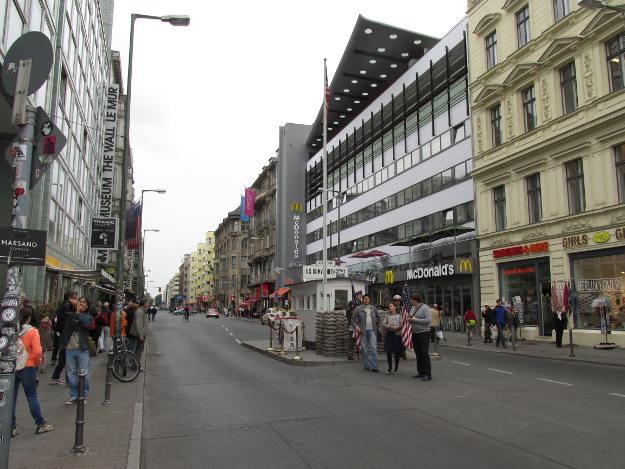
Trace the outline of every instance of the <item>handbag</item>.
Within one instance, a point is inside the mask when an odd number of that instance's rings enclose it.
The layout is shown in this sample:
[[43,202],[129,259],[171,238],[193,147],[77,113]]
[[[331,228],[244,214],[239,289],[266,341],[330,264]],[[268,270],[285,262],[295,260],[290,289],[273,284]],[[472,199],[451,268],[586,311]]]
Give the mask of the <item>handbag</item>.
[[89,337],[88,340],[89,355],[94,358],[97,354],[96,344],[95,343],[91,337]]

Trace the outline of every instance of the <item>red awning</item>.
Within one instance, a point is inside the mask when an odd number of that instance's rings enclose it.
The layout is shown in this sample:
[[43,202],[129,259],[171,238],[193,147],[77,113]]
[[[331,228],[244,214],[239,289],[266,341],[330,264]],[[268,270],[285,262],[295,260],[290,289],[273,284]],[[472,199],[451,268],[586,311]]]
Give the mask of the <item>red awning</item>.
[[283,296],[287,294],[291,291],[291,289],[286,287],[283,287],[271,293],[271,296],[275,296],[279,297]]

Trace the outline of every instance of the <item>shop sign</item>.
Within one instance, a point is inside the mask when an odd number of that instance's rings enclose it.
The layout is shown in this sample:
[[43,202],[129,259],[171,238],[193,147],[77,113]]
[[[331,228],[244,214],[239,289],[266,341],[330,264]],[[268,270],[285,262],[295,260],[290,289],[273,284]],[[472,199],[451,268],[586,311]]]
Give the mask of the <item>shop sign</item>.
[[617,240],[625,240],[625,227],[621,227],[616,229],[615,234]]
[[289,266],[296,267],[299,262],[299,246],[300,242],[299,238],[300,232],[300,217],[299,213],[303,213],[303,207],[302,203],[298,201],[294,201],[291,205],[292,218],[293,224],[293,263]]
[[527,267],[515,267],[507,269],[504,269],[503,272],[505,276],[514,276],[526,274],[531,273],[535,273],[535,269],[532,265]]
[[[324,271],[323,262],[317,262],[316,264],[303,266],[303,281],[318,280],[322,280]],[[328,262],[326,266],[326,278],[331,279],[337,278],[339,276],[347,277],[348,273],[347,267],[343,267],[337,266],[332,262]]]
[[599,244],[607,242],[610,238],[610,234],[606,231],[599,231],[594,234],[593,239],[594,242]]
[[392,271],[386,271],[385,274],[385,284],[392,285],[394,282],[394,272]]
[[427,267],[421,267],[407,271],[407,280],[411,280],[427,278],[432,278],[450,276],[454,275],[455,269],[454,265],[450,263],[451,264],[446,264]]
[[90,247],[101,250],[117,250],[118,219],[114,217],[93,217],[91,221],[91,242]]
[[570,236],[562,238],[562,244],[563,248],[571,248],[588,245],[588,237],[586,234],[580,235]]
[[456,267],[457,273],[464,273],[469,274],[473,273],[474,269],[473,268],[473,259],[471,258],[458,258],[456,261]]
[[27,265],[44,266],[46,257],[46,248],[47,232],[40,230],[27,230],[8,227],[0,227],[0,262],[5,264],[9,262],[14,265]]
[[576,288],[577,292],[597,292],[618,291],[622,291],[624,287],[622,278],[617,277],[617,278],[589,279],[580,279],[576,280]]
[[549,252],[549,244],[546,240],[545,242],[540,242],[527,245],[522,245],[493,250],[493,257],[496,259],[500,258],[527,255],[541,253],[545,252]]

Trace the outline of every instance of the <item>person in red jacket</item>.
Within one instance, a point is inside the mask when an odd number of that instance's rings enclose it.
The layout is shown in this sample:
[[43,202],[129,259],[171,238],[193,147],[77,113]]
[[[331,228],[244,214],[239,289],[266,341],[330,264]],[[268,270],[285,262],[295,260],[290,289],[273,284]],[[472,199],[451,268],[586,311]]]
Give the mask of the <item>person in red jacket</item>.
[[477,318],[476,316],[470,307],[469,307],[465,313],[464,318],[465,324],[469,332],[471,337],[473,337],[477,323]]
[[37,434],[48,432],[54,430],[54,426],[46,422],[42,415],[37,393],[37,369],[41,363],[43,354],[38,329],[30,325],[32,317],[32,308],[26,308],[22,307],[20,311],[20,322],[21,326],[18,342],[13,400],[13,408],[11,432],[11,437],[17,436],[16,419],[15,412],[20,382],[24,390],[28,402],[31,415],[35,421]]

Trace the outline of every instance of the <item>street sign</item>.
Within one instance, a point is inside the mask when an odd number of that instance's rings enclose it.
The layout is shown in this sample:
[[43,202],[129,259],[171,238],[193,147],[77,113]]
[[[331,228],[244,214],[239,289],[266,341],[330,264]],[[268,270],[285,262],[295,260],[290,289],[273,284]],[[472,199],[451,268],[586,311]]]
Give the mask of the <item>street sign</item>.
[[117,250],[118,218],[100,217],[96,217],[92,218],[91,227],[91,248],[102,250]]
[[30,77],[27,94],[30,95],[39,89],[48,79],[53,63],[53,50],[51,42],[45,34],[35,31],[31,31],[18,38],[11,46],[6,54],[0,75],[5,90],[9,95],[14,96],[17,83],[17,74],[20,60],[32,59],[32,63],[30,73]]
[[[47,231],[18,229],[9,227],[0,227],[0,263],[8,263],[10,255],[10,264],[43,266],[45,265],[46,239]],[[10,281],[8,285],[10,288]]]
[[43,108],[38,107],[36,115],[34,139],[33,144],[33,156],[31,170],[31,188],[35,185],[51,165],[58,156],[67,143],[67,138],[59,128],[54,123],[47,114]]

